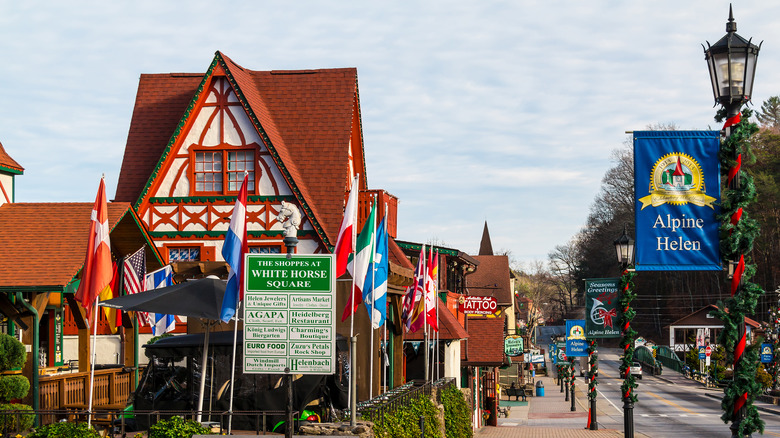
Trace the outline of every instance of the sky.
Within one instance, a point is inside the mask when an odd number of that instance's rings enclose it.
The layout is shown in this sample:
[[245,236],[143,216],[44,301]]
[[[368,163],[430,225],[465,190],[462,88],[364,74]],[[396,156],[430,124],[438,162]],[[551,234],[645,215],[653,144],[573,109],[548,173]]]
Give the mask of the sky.
[[[604,173],[611,167],[610,151],[623,147],[627,132],[660,123],[674,123],[681,129],[719,129],[702,44],[723,37],[730,2],[722,0],[461,1],[379,2],[347,1],[132,1],[27,2],[0,0],[0,144],[26,171],[16,179],[16,202],[93,202],[100,178],[105,173],[109,200],[114,194],[141,73],[205,72],[217,49],[244,67],[255,70],[357,67],[369,188],[383,189],[399,198],[399,240],[434,243],[476,254],[487,221],[494,251],[510,251],[514,261],[522,265],[544,259],[555,246],[567,243],[583,227]],[[780,1],[732,1],[739,35],[764,42],[759,57],[753,100],[755,107],[780,91]]]

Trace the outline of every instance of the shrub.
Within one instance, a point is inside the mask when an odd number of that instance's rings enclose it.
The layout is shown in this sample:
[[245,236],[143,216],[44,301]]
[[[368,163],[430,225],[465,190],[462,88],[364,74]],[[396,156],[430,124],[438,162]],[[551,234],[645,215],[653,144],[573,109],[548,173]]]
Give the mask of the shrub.
[[161,420],[149,428],[148,435],[149,438],[190,438],[194,435],[201,435],[212,434],[210,429],[193,420],[184,421],[181,417],[175,416],[165,420]]
[[29,405],[19,404],[0,404],[0,431],[5,433],[12,432],[20,432],[30,429],[33,425],[35,417],[31,407]]
[[756,372],[756,381],[761,385],[762,389],[771,388],[772,384],[772,377],[769,373],[765,371],[764,364],[760,364]]
[[46,425],[39,428],[34,432],[26,436],[26,438],[100,438],[100,434],[92,427],[82,422],[59,422]]
[[24,345],[14,337],[0,332],[0,371],[3,371],[22,368],[26,361],[26,353]]
[[399,409],[393,412],[386,414],[380,422],[378,418],[369,417],[368,419],[374,422],[374,433],[376,437],[385,438],[418,438],[420,435],[419,420],[421,416],[424,417],[424,438],[440,438],[439,431],[438,410],[429,397],[422,394]]
[[471,415],[469,407],[462,392],[454,385],[447,385],[440,393],[440,401],[444,407],[445,432],[447,437],[467,438],[471,438],[473,435],[471,424]]
[[25,376],[19,375],[10,375],[0,378],[0,402],[6,402],[15,399],[20,399],[26,396],[30,388],[29,380]]

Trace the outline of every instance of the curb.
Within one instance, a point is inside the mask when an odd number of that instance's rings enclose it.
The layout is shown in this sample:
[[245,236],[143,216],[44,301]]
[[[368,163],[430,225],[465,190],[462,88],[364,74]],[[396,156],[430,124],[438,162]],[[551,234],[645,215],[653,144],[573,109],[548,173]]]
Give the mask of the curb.
[[[758,410],[777,415],[780,415],[780,409],[775,409],[764,406],[760,406],[754,405]],[[709,393],[705,393],[705,397],[706,396],[713,398],[719,399],[723,398],[718,395]]]

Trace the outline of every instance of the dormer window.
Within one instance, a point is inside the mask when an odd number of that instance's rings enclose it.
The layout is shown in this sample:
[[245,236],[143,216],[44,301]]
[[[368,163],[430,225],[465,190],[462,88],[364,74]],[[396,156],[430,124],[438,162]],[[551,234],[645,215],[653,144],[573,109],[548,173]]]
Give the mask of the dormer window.
[[244,172],[248,171],[248,193],[255,193],[255,158],[254,149],[244,150],[229,149],[225,150],[216,150],[211,148],[207,150],[199,150],[194,152],[194,194],[229,194],[238,192],[244,177]]

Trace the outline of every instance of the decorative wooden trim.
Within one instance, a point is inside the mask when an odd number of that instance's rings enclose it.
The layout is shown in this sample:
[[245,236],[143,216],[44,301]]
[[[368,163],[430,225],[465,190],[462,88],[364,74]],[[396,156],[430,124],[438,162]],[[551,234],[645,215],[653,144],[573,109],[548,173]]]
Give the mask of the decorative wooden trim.
[[286,166],[284,164],[265,130],[247,100],[229,69],[220,52],[216,52],[215,61],[221,66],[239,101],[242,105],[273,159],[301,207],[305,216],[308,218],[317,234],[326,245],[330,244],[329,240],[322,227],[312,211]]
[[148,179],[146,184],[134,205],[136,209],[140,208],[144,200],[148,195],[153,183],[157,178],[170,153],[173,146],[178,142],[181,135],[191,123],[191,117],[195,109],[203,94],[206,84],[210,82],[214,71],[218,64],[219,52],[217,54],[204,75],[202,80],[176,128],[173,133]]
[[[189,232],[165,231],[155,232],[153,231],[149,233],[154,239],[173,239],[177,238],[184,239],[197,239],[220,238],[224,239],[225,231],[203,231]],[[261,239],[268,238],[274,238],[279,239],[283,238],[284,230],[265,230],[253,231],[251,230],[247,232],[249,237]],[[299,230],[298,233],[299,238],[312,238],[318,236],[314,230]]]

